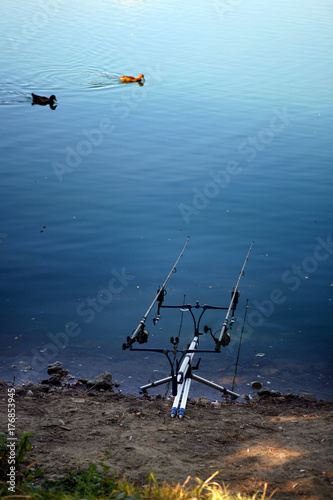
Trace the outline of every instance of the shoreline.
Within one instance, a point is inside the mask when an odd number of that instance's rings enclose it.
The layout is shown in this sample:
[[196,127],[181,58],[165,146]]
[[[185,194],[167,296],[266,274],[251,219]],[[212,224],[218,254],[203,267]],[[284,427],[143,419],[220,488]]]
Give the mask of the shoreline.
[[[243,397],[255,397],[256,391],[251,389],[251,383],[256,380],[260,381],[266,389],[279,391],[283,393],[312,395],[318,400],[333,401],[329,373],[325,378],[322,374],[318,377],[313,376],[311,382],[304,383],[304,377],[300,377],[300,368],[293,370],[289,366],[288,379],[285,374],[278,377],[274,374],[270,376],[264,371],[257,369],[257,364],[249,367],[246,373],[237,375],[237,382],[234,390]],[[162,369],[158,374],[152,368],[142,377],[142,372],[145,368],[143,359],[138,363],[129,375],[128,370],[125,366],[111,365],[109,361],[104,364],[103,359],[93,365],[88,365],[86,371],[83,366],[78,369],[65,359],[61,362],[70,369],[70,381],[71,385],[82,378],[92,378],[104,370],[111,371],[113,380],[125,394],[140,394],[140,387],[151,380],[169,375],[168,369]],[[18,386],[27,385],[31,382],[38,385],[47,375],[47,364],[42,372],[37,373],[29,367],[28,363],[21,361],[16,361],[11,370],[17,369],[17,373],[3,369],[1,378],[5,379],[7,383]],[[202,375],[206,378],[231,390],[234,380],[233,371],[221,369],[213,373],[208,369],[202,371]],[[220,399],[220,393],[209,387],[204,388],[196,382],[191,385],[190,395],[195,398],[205,394],[210,400]],[[155,394],[160,393],[166,396],[165,385],[157,388],[150,389],[148,393]],[[159,370],[159,364],[153,367]]]
[[[81,385],[53,386],[46,390],[47,384],[30,385],[16,388],[14,394],[16,414],[15,432],[18,437],[24,432],[31,432],[32,449],[28,454],[27,463],[36,462],[42,473],[40,479],[57,479],[73,471],[84,471],[92,464],[102,462],[120,477],[146,484],[151,471],[159,482],[184,482],[188,476],[205,480],[217,471],[216,481],[227,484],[231,492],[254,494],[268,484],[268,494],[277,489],[276,498],[285,499],[300,495],[309,500],[329,498],[332,492],[333,480],[331,449],[333,402],[319,401],[296,395],[264,395],[256,400],[244,402],[210,402],[206,397],[189,399],[184,418],[170,418],[171,400],[158,396],[139,396],[121,393],[113,388],[102,390]],[[7,429],[8,386],[0,383],[0,415],[1,429]]]

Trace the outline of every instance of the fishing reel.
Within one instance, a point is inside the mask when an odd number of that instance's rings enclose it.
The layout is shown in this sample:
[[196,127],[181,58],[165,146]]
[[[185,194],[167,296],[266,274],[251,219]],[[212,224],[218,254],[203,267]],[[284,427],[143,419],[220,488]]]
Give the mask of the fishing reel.
[[148,330],[144,328],[144,324],[142,324],[136,335],[135,339],[129,336],[127,338],[127,343],[123,343],[123,350],[125,350],[128,348],[132,348],[132,344],[136,341],[140,342],[138,343],[140,344],[147,343],[149,334]]
[[226,330],[223,334],[222,336],[221,345],[224,347],[228,346],[230,342],[231,338],[230,333]]
[[148,338],[149,334],[148,330],[144,329],[144,327],[143,325],[139,332],[137,336],[137,341],[138,339],[139,344],[147,343],[148,342]]

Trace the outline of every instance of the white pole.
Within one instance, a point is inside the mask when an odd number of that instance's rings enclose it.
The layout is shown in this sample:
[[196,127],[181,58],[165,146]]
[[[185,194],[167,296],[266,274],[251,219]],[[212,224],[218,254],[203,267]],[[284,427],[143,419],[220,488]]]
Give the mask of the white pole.
[[190,377],[186,379],[181,403],[180,408],[178,413],[178,417],[181,418],[183,417],[185,412],[186,406],[187,401],[191,383],[192,379]]

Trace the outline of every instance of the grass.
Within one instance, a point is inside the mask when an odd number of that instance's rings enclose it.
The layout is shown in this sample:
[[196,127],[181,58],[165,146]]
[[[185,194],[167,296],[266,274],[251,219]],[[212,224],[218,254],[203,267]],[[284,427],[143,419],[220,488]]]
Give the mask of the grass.
[[30,484],[26,481],[22,481],[16,489],[16,494],[9,494],[6,483],[0,483],[0,498],[32,498],[38,500],[76,500],[81,499],[90,500],[94,499],[131,500],[269,500],[272,496],[266,496],[267,484],[262,493],[257,493],[251,496],[240,494],[231,494],[226,487],[213,480],[216,473],[205,481],[197,480],[197,486],[188,487],[189,476],[184,484],[169,484],[165,482],[159,484],[151,473],[147,485],[139,485],[127,482],[125,478],[120,480],[114,477],[108,477],[105,473],[98,471],[97,465],[93,464],[83,473],[71,473],[56,481],[45,480],[40,486]]
[[[8,461],[10,458],[10,453],[9,449],[7,445],[7,439],[5,434],[1,432],[0,439],[0,481],[3,481],[7,479],[8,467]],[[29,438],[31,437],[33,433],[23,433],[17,445],[15,460],[15,467],[17,471],[19,469],[24,459],[27,452],[31,450],[31,443]]]
[[31,448],[30,437],[32,433],[24,433],[21,437],[17,447],[16,458],[17,482],[14,494],[8,490],[7,477],[7,470],[8,449],[6,445],[6,438],[0,435],[0,498],[6,499],[23,498],[41,500],[90,500],[95,499],[100,500],[104,499],[121,500],[268,500],[273,496],[274,492],[268,497],[266,484],[263,492],[257,493],[251,496],[240,494],[231,494],[225,485],[214,480],[217,472],[205,481],[196,478],[197,486],[190,486],[190,475],[183,484],[170,484],[166,482],[159,484],[152,473],[149,477],[147,484],[143,485],[128,482],[126,478],[120,479],[116,477],[102,461],[98,465],[92,464],[83,472],[71,472],[57,481],[45,480],[38,484],[42,474],[41,470],[33,467],[34,463],[22,468],[22,463]]

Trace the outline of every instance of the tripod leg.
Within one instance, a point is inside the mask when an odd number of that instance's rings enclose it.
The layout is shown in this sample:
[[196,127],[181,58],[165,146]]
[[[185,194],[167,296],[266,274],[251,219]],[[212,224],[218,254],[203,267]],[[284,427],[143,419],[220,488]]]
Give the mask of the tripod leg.
[[171,411],[171,417],[173,418],[177,416],[178,409],[183,391],[186,380],[184,380],[180,385],[178,389],[176,397],[175,397]]
[[180,407],[178,414],[178,417],[181,418],[184,416],[185,410],[189,392],[191,381],[192,380],[191,378],[187,378],[185,381],[184,389]]
[[161,385],[165,383],[167,383],[172,380],[172,376],[168,376],[168,377],[159,380],[145,385],[140,387],[141,390],[146,390],[152,387],[157,387],[155,386]]
[[213,382],[207,380],[195,374],[192,374],[193,381],[194,380],[195,380],[201,383],[219,391],[225,394],[227,394],[235,398],[239,397],[239,394],[224,388],[224,387],[217,384]]

